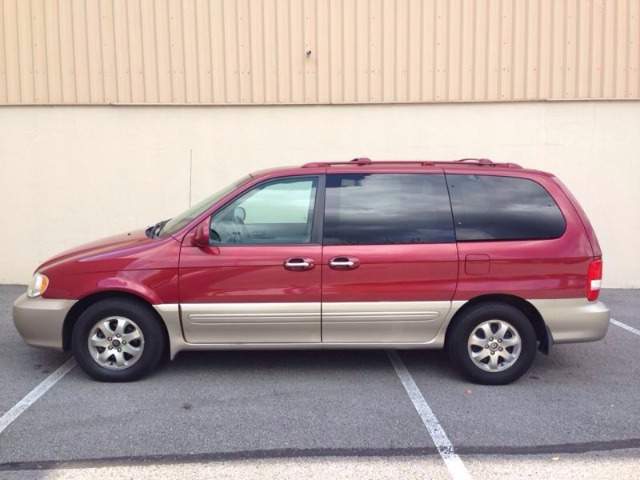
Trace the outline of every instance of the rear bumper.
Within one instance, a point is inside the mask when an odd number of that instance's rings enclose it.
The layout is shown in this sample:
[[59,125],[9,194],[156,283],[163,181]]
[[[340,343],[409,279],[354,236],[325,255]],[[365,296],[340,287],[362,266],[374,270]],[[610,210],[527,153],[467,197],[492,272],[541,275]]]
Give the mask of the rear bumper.
[[575,299],[529,300],[538,310],[545,322],[552,336],[552,340],[554,344],[596,341],[605,337],[610,323],[610,309],[603,303],[598,301],[594,303],[582,298]]
[[13,318],[16,328],[26,343],[31,346],[63,350],[63,325],[67,314],[74,304],[76,300],[30,298],[25,293],[14,302],[13,309]]

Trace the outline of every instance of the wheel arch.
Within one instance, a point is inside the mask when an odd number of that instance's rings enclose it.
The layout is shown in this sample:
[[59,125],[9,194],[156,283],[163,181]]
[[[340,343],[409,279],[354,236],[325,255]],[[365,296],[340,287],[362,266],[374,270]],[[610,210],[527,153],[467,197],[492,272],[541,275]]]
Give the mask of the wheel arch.
[[138,295],[129,292],[121,291],[102,291],[90,294],[77,301],[66,315],[63,325],[62,339],[64,351],[70,351],[72,346],[72,336],[74,328],[79,318],[86,309],[100,301],[108,299],[124,299],[133,300],[146,306],[148,310],[156,319],[161,327],[163,338],[164,355],[168,355],[170,351],[170,345],[167,327],[164,321],[148,300]]
[[479,305],[486,303],[502,303],[510,305],[521,311],[529,320],[533,326],[539,345],[539,350],[544,353],[548,354],[552,344],[552,338],[542,316],[535,306],[523,298],[514,295],[506,294],[487,294],[472,298],[465,303],[461,308],[457,310],[447,327],[445,338],[445,347],[450,337],[449,333],[456,321],[469,310]]

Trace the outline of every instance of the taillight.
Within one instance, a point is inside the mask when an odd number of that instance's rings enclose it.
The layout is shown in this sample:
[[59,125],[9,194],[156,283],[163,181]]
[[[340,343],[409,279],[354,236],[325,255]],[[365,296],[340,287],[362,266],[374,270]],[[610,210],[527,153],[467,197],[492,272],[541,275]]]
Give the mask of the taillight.
[[602,272],[602,260],[595,260],[590,263],[587,276],[587,298],[589,301],[593,301],[597,300],[601,286]]

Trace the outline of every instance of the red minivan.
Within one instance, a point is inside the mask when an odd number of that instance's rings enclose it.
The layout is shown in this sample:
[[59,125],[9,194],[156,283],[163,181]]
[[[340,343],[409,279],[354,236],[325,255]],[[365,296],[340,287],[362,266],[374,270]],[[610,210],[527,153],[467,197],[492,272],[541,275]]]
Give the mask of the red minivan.
[[587,216],[567,189],[554,175],[482,159],[454,161],[379,161],[360,158],[349,162],[321,163],[262,171],[248,176],[171,219],[142,230],[110,237],[60,254],[38,267],[27,292],[14,303],[14,323],[28,345],[72,351],[81,367],[93,378],[103,381],[132,381],[149,373],[163,356],[173,357],[182,350],[364,348],[447,349],[454,365],[471,381],[486,384],[507,384],[525,374],[539,349],[547,354],[553,344],[592,341],[605,337],[610,317],[608,308],[598,300],[602,270],[601,250]]

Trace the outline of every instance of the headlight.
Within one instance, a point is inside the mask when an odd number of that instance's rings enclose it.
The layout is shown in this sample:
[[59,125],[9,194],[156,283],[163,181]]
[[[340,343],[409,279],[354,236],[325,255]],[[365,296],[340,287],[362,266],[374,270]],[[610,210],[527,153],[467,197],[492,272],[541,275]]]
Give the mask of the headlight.
[[46,290],[49,284],[49,280],[48,277],[40,273],[36,273],[33,278],[28,288],[27,295],[28,297],[33,298],[37,297],[43,294]]

